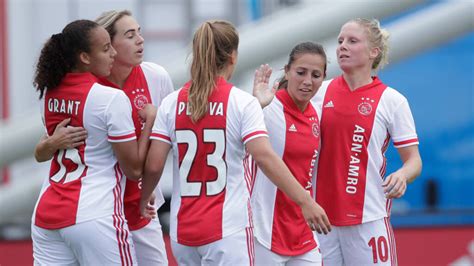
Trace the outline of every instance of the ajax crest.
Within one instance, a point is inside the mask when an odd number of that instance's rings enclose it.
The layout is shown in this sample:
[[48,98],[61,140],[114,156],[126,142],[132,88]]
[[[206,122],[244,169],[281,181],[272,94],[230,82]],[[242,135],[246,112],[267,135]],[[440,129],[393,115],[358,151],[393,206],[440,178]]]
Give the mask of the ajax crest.
[[373,110],[371,103],[374,103],[375,101],[369,98],[363,98],[365,97],[361,98],[362,101],[363,102],[358,105],[358,109],[359,113],[365,116],[367,116],[371,114]]
[[313,123],[312,126],[312,131],[314,136],[317,137],[320,135],[320,131],[319,124],[317,123]]
[[132,93],[134,96],[133,102],[135,107],[140,110],[144,108],[145,105],[149,103],[148,98],[143,94],[142,94],[144,91],[144,89],[143,89],[138,88],[133,91],[132,92]]

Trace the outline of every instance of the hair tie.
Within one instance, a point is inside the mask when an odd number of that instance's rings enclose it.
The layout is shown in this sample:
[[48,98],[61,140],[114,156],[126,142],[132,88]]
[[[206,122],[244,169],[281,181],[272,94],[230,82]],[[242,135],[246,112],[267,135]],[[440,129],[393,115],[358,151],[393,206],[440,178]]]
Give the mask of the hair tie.
[[51,37],[51,39],[55,40],[59,40],[58,41],[62,39],[63,35],[62,33],[56,33],[58,34],[53,34]]

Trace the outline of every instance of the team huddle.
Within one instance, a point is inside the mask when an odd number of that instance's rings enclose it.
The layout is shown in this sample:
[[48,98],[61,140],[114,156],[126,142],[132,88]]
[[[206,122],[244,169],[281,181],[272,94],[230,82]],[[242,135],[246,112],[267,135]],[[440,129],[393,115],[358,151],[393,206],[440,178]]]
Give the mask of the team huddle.
[[[343,75],[326,81],[327,58],[323,46],[313,42],[301,42],[292,49],[282,77],[273,87],[269,83],[273,70],[264,63],[254,73],[253,96],[230,83],[238,58],[239,35],[232,23],[219,20],[205,22],[195,31],[192,46],[191,80],[175,91],[170,77],[164,68],[154,63],[143,62],[144,41],[138,24],[129,11],[107,11],[94,21],[80,20],[69,23],[60,33],[52,35],[42,49],[35,73],[34,84],[42,100],[41,111],[46,132],[34,150],[37,161],[50,161],[50,175],[45,179],[32,219],[33,254],[35,265],[65,264],[70,265],[169,265],[157,210],[165,201],[158,186],[169,152],[173,154],[170,230],[172,254],[179,265],[324,265],[397,265],[395,241],[389,218],[392,199],[403,196],[407,187],[422,171],[415,126],[407,99],[371,73],[386,64],[388,36],[377,20],[353,19],[343,25],[338,36],[337,60]],[[387,175],[385,154],[391,139],[403,163],[400,169]]]

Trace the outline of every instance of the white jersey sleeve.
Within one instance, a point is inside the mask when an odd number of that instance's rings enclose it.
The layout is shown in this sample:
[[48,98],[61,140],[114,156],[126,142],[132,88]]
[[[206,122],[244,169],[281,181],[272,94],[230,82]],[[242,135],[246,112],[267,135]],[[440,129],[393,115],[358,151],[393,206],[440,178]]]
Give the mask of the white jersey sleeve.
[[175,129],[174,120],[176,109],[176,101],[178,94],[179,90],[169,95],[164,99],[159,107],[152,130],[152,135],[151,133],[150,139],[155,140],[159,140],[167,143],[171,145],[171,139],[172,133]]
[[245,145],[249,141],[258,137],[264,136],[268,137],[267,131],[265,126],[263,112],[261,107],[256,98],[251,99],[243,109],[243,112],[241,133],[242,133],[241,137]]
[[130,141],[136,139],[135,130],[131,115],[132,113],[131,105],[129,100],[125,93],[117,89],[117,93],[113,97],[108,106],[106,110],[106,122],[108,134],[108,142],[121,142]]
[[388,87],[385,93],[388,99],[387,103],[392,106],[390,114],[388,114],[389,118],[387,128],[389,133],[393,140],[393,143],[396,148],[400,148],[408,146],[413,145],[419,144],[416,131],[414,120],[407,99],[397,91]]
[[156,106],[160,106],[163,99],[174,91],[173,83],[169,74],[163,67],[157,64],[149,62],[142,62],[141,66],[146,77],[152,99],[152,103]]

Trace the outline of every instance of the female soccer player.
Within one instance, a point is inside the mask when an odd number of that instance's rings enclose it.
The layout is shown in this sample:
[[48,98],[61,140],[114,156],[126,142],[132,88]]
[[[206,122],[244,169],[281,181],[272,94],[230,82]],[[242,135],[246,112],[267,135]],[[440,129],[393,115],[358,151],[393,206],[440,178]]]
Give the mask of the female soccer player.
[[[316,110],[311,103],[311,99],[316,93],[325,78],[327,61],[323,46],[311,42],[304,42],[295,46],[290,53],[289,60],[284,69],[285,73],[279,84],[279,88],[270,104],[263,109],[265,122],[272,147],[283,160],[297,180],[308,192],[312,194],[312,185],[313,169],[318,157],[320,138],[319,119]],[[252,206],[256,240],[256,265],[321,265],[322,260],[316,237],[306,222],[300,208],[268,179],[262,171],[257,171],[256,181],[252,194]],[[256,71],[255,86],[263,86],[266,91],[271,71],[267,64]],[[323,218],[327,220],[326,213]]]
[[149,104],[142,112],[146,122],[142,136],[137,144],[131,113],[131,106],[126,96],[122,91],[98,84],[98,77],[109,76],[116,53],[106,30],[94,22],[86,20],[78,20],[67,25],[61,33],[53,35],[42,49],[37,68],[34,83],[43,100],[42,113],[47,134],[51,135],[59,122],[69,119],[72,126],[84,128],[88,133],[83,145],[73,148],[58,150],[53,155],[49,176],[44,183],[33,215],[32,224],[33,253],[36,264],[44,265],[57,264],[122,264],[131,265],[136,263],[135,253],[123,212],[123,194],[126,176],[137,180],[141,175],[143,163],[148,145],[152,121],[156,114],[156,109]]
[[[388,49],[388,33],[380,25],[377,20],[355,19],[349,21],[342,26],[338,38],[337,61],[344,74],[323,84],[313,100],[322,109],[321,126],[321,151],[317,169],[316,186],[316,200],[325,210],[334,229],[331,233],[320,237],[321,249],[325,265],[397,265],[395,241],[389,218],[392,199],[401,197],[405,193],[408,183],[412,182],[421,172],[421,161],[414,121],[406,98],[394,89],[386,85],[377,77],[372,75],[372,71],[380,68],[386,62]],[[393,173],[386,175],[386,159],[384,155],[391,138],[403,162],[403,166]]]
[[195,33],[193,41],[193,59],[191,67],[191,80],[184,87],[165,98],[159,110],[153,131],[152,140],[145,169],[141,203],[142,215],[148,216],[145,207],[160,177],[167,154],[172,148],[174,157],[174,178],[171,208],[171,235],[173,252],[179,264],[190,265],[206,264],[253,265],[254,261],[253,237],[251,225],[250,194],[251,179],[248,172],[244,171],[245,149],[251,154],[264,173],[293,200],[300,206],[307,222],[328,229],[323,221],[320,209],[271,148],[267,135],[261,108],[254,97],[236,88],[229,82],[237,62],[238,34],[232,24],[224,21],[207,21],[201,25]]
[[[117,52],[110,75],[100,78],[101,84],[123,90],[129,99],[132,107],[132,116],[135,128],[135,133],[139,138],[144,124],[138,113],[148,104],[160,105],[163,98],[174,90],[171,79],[164,68],[156,64],[148,62],[143,62],[144,48],[144,40],[141,34],[141,29],[129,10],[117,11],[113,10],[102,13],[95,21],[107,30],[110,36],[112,45]],[[142,217],[139,210],[140,192],[141,181],[128,179],[127,178],[124,197],[124,212],[134,241],[138,262],[142,265],[168,265],[167,257],[160,223],[156,216],[152,220]],[[59,149],[62,143],[66,143],[72,146],[80,144],[82,140],[79,135],[86,136],[81,127],[63,127],[69,121],[64,121],[56,128],[58,132],[40,142],[36,149],[37,158],[42,157],[46,158]],[[156,198],[154,206],[158,208],[165,202],[160,189],[158,187]]]
[[[141,34],[141,27],[132,16],[131,11],[114,11],[103,12],[95,21],[103,26],[110,34],[112,46],[116,49],[117,53],[111,73],[106,79],[101,79],[102,84],[123,90],[128,97],[132,106],[132,116],[137,136],[141,134],[143,123],[137,113],[147,104],[152,104],[160,107],[162,99],[174,90],[170,76],[162,66],[149,62],[143,62],[144,48],[144,40]],[[151,219],[142,217],[139,210],[141,180],[137,181],[127,179],[124,198],[125,216],[132,234],[139,265],[168,265],[167,256],[160,223],[156,215]],[[157,209],[165,202],[161,191],[158,187],[156,191],[156,199],[154,205]]]

